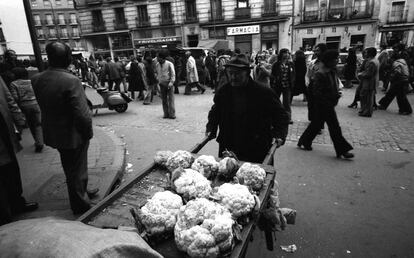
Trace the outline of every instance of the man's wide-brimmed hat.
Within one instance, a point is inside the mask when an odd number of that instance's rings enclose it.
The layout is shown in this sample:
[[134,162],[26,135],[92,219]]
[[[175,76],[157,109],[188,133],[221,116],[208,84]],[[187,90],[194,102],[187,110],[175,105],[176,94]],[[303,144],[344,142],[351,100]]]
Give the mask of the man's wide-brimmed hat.
[[224,67],[233,67],[241,69],[251,69],[250,63],[246,55],[242,54],[238,54],[238,55],[232,57],[228,63],[224,65],[226,66]]

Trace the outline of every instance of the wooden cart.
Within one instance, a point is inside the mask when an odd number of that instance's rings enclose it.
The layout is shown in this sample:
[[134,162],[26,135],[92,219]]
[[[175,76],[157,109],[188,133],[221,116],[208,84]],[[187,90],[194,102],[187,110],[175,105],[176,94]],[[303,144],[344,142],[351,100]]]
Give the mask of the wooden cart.
[[[134,178],[110,194],[87,212],[81,216],[78,220],[89,225],[101,228],[117,228],[120,226],[134,227],[134,221],[130,213],[131,208],[137,209],[141,207],[146,203],[147,199],[151,198],[156,192],[162,191],[168,186],[169,181],[164,170],[159,169],[155,164],[151,164]],[[266,171],[265,185],[260,192],[259,197],[261,203],[260,212],[264,209],[269,198],[276,174],[273,164],[273,156],[277,147],[273,144],[262,164],[258,164]],[[244,257],[246,252],[251,235],[256,225],[258,218],[255,218],[243,227],[241,234],[242,241],[236,245],[230,257]],[[176,258],[185,257],[185,254],[181,252],[177,249],[173,238],[151,247],[167,258]],[[198,153],[210,139],[207,137],[200,142],[189,151],[194,154]],[[270,232],[266,232],[268,248],[272,248],[273,240],[268,238],[273,236]]]

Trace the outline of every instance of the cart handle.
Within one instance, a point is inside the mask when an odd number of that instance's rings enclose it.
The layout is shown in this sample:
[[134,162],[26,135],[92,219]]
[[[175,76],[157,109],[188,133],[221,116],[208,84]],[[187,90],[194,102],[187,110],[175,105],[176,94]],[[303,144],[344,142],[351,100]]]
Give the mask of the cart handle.
[[277,148],[280,147],[276,142],[271,146],[271,147],[268,152],[265,158],[262,163],[262,164],[267,165],[273,165],[274,160],[273,157],[275,153]]
[[204,137],[206,138],[203,138],[201,142],[196,144],[194,147],[189,150],[189,152],[196,154],[209,142],[212,138],[208,136]]

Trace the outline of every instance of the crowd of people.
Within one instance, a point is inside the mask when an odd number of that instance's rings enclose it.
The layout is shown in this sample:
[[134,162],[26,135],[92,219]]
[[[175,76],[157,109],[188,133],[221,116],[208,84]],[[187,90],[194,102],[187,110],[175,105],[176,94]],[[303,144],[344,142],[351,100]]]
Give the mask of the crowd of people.
[[[414,81],[414,49],[397,43],[391,50],[383,48],[380,53],[374,48],[363,49],[363,61],[359,66],[354,48],[349,50],[343,73],[345,85],[340,80],[337,68],[339,53],[334,50],[328,50],[326,44],[320,43],[314,47],[313,59],[308,63],[304,51],[298,50],[292,54],[287,48],[276,52],[265,50],[253,55],[242,54],[239,49],[211,51],[195,56],[189,50],[182,55],[171,56],[168,50],[150,51],[129,58],[107,57],[73,58],[69,47],[62,43],[56,42],[47,45],[46,50],[48,57],[46,71],[36,74],[36,66],[29,61],[19,62],[14,51],[7,50],[0,68],[0,171],[0,225],[10,222],[14,214],[37,209],[37,203],[26,202],[22,195],[22,188],[19,168],[15,153],[20,150],[19,136],[25,126],[29,127],[34,139],[34,152],[42,152],[44,144],[58,150],[67,180],[71,208],[76,215],[90,209],[90,200],[99,189],[87,189],[88,176],[87,169],[87,152],[90,140],[93,136],[91,115],[89,111],[81,81],[88,83],[94,88],[106,88],[113,91],[128,92],[131,97],[148,105],[156,94],[162,99],[163,119],[176,119],[174,94],[179,94],[179,83],[185,82],[184,95],[191,95],[195,87],[202,95],[209,86],[214,92],[214,103],[208,115],[206,135],[211,138],[217,137],[220,157],[225,149],[234,152],[241,160],[261,163],[271,144],[284,145],[289,125],[293,123],[291,106],[293,97],[303,94],[303,101],[307,102],[309,124],[298,141],[298,147],[304,150],[312,151],[312,142],[327,124],[337,158],[353,159],[352,147],[343,136],[335,108],[341,96],[341,87],[352,88],[354,82],[358,82],[354,100],[348,107],[355,109],[360,101],[359,116],[371,117],[375,109],[385,110],[396,96],[400,115],[411,115],[412,108],[407,98]],[[381,80],[386,95],[377,102],[375,96]]]

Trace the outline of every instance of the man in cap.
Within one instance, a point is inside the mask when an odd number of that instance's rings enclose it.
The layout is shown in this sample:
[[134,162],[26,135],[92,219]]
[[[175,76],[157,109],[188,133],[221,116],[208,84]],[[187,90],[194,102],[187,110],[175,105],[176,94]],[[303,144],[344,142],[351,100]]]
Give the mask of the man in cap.
[[252,162],[261,163],[265,157],[274,141],[279,145],[283,145],[288,131],[289,117],[279,100],[271,89],[258,84],[250,76],[250,71],[251,67],[247,58],[244,54],[239,54],[234,56],[225,66],[229,81],[217,90],[214,99],[214,103],[208,115],[208,122],[206,126],[206,137],[215,138],[218,130],[219,156],[221,157],[224,150],[233,151],[240,160]]

